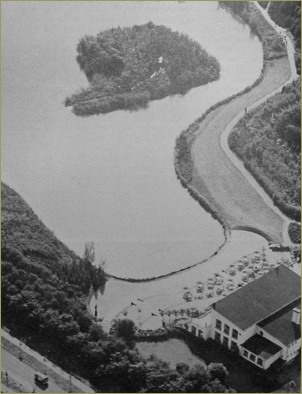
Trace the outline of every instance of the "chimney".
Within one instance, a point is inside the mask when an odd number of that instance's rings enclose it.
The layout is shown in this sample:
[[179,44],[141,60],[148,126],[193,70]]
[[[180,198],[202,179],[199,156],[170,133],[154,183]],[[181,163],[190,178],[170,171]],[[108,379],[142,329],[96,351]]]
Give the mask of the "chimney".
[[292,322],[298,325],[300,325],[300,321],[301,311],[299,308],[294,308],[293,311],[292,318]]

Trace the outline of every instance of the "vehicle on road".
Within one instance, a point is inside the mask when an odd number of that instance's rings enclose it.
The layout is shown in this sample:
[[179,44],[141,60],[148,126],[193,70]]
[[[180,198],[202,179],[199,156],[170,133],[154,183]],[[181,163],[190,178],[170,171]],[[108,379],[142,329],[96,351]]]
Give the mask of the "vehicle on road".
[[44,386],[48,385],[48,376],[45,374],[38,372],[37,371],[34,375],[35,379],[35,382],[40,384]]

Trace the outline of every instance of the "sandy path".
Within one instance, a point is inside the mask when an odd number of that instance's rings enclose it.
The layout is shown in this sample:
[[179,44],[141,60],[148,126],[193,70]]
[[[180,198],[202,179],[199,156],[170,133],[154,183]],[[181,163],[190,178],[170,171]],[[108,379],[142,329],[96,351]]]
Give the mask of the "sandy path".
[[267,11],[262,8],[257,2],[253,2],[273,28],[284,37],[289,57],[267,62],[263,80],[260,84],[249,92],[212,112],[201,124],[192,148],[194,164],[192,185],[209,200],[223,215],[226,225],[231,229],[245,228],[263,235],[268,239],[276,241],[290,243],[287,231],[289,220],[273,203],[271,199],[253,177],[245,168],[242,162],[230,150],[228,144],[228,136],[235,125],[244,114],[245,108],[251,110],[279,91],[286,84],[291,82],[298,77],[296,70],[294,56],[295,51],[292,43],[286,35],[286,30],[276,25],[270,18]]
[[290,78],[291,74],[288,59],[285,58],[269,61],[266,68],[262,82],[249,92],[218,108],[209,114],[201,124],[197,133],[197,137],[192,146],[192,152],[194,164],[192,185],[212,203],[215,208],[221,212],[227,225],[231,229],[248,228],[263,235],[267,238],[281,243],[283,239],[283,219],[275,210],[271,208],[238,168],[232,162],[222,149],[220,142],[222,134],[230,122],[243,111],[280,87]]

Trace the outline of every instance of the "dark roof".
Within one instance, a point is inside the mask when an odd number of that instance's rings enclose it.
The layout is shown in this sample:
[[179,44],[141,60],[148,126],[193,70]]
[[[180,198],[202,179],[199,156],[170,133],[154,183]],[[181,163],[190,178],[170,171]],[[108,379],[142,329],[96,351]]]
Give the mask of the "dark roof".
[[296,307],[301,307],[301,300],[298,300],[288,306],[284,308],[280,311],[265,319],[258,324],[263,330],[270,334],[281,342],[287,346],[295,340],[300,339],[301,335],[301,326],[292,322],[293,309]]
[[258,334],[256,334],[250,338],[245,342],[242,345],[243,347],[254,354],[263,359],[268,359],[274,355],[281,350],[281,347],[280,347],[267,339]]
[[212,305],[213,308],[231,322],[243,330],[260,321],[277,311],[291,302],[298,299],[301,293],[300,284],[300,276],[284,265],[281,265],[266,274],[250,283],[226,297],[218,301]]

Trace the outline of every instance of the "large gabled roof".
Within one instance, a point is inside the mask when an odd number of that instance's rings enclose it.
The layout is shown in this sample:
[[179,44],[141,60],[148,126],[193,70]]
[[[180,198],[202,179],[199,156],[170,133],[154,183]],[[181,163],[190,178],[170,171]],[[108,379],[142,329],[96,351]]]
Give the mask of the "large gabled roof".
[[284,265],[280,265],[266,274],[250,283],[221,300],[212,305],[213,308],[236,326],[243,330],[264,319],[300,297],[301,293],[300,282],[300,276]]
[[281,310],[269,317],[260,322],[258,325],[265,331],[277,339],[282,343],[287,346],[294,341],[300,339],[301,335],[301,329],[300,324],[296,324],[292,322],[293,310],[296,307],[301,308],[301,300],[297,300]]

